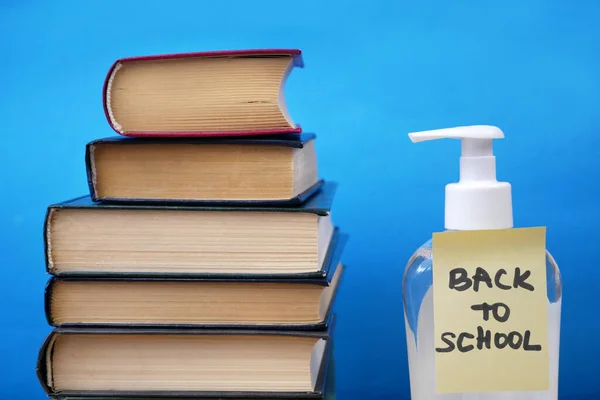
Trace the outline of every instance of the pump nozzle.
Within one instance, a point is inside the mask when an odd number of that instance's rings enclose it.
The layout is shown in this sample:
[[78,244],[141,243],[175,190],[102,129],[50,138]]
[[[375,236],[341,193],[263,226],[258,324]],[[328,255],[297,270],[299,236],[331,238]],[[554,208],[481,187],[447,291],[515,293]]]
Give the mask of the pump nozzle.
[[497,182],[496,177],[496,165],[493,153],[493,139],[505,138],[503,133],[498,127],[483,125],[476,125],[409,133],[409,138],[415,143],[430,140],[445,138],[461,139],[462,145],[462,152],[460,160],[460,179],[458,183],[454,183],[446,185],[445,224],[446,229],[458,230],[497,229],[511,228],[513,226],[511,184],[504,182]]
[[470,139],[493,139],[504,138],[503,131],[494,126],[482,125],[475,125],[473,126],[465,126],[418,132],[413,133],[409,133],[409,136],[414,143],[418,142],[443,138]]

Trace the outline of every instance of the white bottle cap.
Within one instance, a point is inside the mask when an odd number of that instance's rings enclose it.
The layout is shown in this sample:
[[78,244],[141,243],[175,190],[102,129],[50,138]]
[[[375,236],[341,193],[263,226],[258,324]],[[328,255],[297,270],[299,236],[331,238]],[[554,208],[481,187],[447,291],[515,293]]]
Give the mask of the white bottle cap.
[[477,125],[418,132],[409,134],[410,139],[415,142],[444,138],[462,139],[462,152],[460,160],[460,179],[458,183],[447,184],[445,194],[445,228],[449,230],[481,230],[513,228],[511,184],[504,182],[497,182],[496,177],[496,164],[493,152],[493,139],[504,138],[504,133],[498,128],[493,126]]

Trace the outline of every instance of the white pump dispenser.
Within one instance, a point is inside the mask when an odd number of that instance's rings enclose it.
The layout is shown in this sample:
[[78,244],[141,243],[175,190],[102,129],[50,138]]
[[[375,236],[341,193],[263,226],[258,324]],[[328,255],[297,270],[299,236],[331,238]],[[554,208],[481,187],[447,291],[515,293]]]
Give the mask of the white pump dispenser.
[[505,138],[503,132],[497,127],[485,125],[474,125],[410,133],[409,137],[414,143],[423,141],[446,138],[462,139],[462,152],[460,160],[460,179],[458,183],[451,183],[446,186],[445,199],[445,228],[449,230],[480,230],[513,228],[511,184],[504,182],[497,182],[496,177],[496,161],[493,152],[493,139]]

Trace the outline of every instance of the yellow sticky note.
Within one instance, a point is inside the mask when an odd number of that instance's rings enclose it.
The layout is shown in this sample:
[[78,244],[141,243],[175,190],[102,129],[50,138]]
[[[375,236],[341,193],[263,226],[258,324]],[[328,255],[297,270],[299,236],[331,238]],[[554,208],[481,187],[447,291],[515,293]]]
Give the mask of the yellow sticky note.
[[521,228],[517,229],[445,232],[433,234],[433,278],[436,386],[437,393],[455,393],[548,390],[550,385],[548,342],[548,306],[545,261],[545,228]]

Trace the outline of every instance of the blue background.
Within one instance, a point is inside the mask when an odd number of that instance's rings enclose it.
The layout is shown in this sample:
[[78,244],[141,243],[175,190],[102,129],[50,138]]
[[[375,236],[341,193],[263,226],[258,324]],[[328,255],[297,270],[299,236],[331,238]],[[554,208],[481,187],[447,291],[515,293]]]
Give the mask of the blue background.
[[292,116],[308,131],[317,132],[321,176],[341,183],[334,209],[335,222],[352,237],[344,258],[350,269],[337,308],[339,315],[337,340],[339,398],[408,398],[408,379],[401,292],[401,273],[410,254],[435,231],[443,230],[443,185],[458,178],[459,143],[451,140],[411,145],[407,132],[469,124],[492,124],[503,128],[507,139],[497,142],[498,178],[512,182],[516,226],[548,226],[547,243],[563,271],[564,287],[560,389],[563,398],[598,399],[600,362],[598,302],[600,218],[598,184],[600,177],[600,24],[600,3],[581,1],[506,0],[501,2],[467,1],[306,1],[163,1],[49,1],[1,0],[0,9],[1,222],[0,247],[6,282],[0,291],[0,306],[4,324],[0,336],[1,384],[4,397],[15,399],[44,398],[33,371],[38,348],[49,331],[43,315],[43,291],[46,280],[43,261],[42,226],[46,205],[85,193],[84,146],[91,139],[113,135],[101,109],[101,86],[110,64],[120,56],[236,48],[301,47],[307,68],[293,71],[286,90]]

